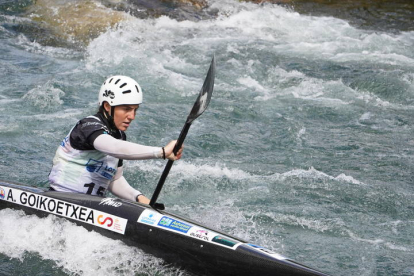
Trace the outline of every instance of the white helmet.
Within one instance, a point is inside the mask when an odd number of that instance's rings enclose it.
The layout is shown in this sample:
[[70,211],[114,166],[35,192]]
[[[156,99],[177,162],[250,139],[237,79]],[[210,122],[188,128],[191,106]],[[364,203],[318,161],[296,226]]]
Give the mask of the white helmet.
[[105,81],[101,87],[99,94],[99,104],[101,107],[104,101],[108,102],[112,106],[125,105],[125,104],[129,105],[142,104],[142,91],[140,85],[136,81],[129,77],[120,75],[110,77]]

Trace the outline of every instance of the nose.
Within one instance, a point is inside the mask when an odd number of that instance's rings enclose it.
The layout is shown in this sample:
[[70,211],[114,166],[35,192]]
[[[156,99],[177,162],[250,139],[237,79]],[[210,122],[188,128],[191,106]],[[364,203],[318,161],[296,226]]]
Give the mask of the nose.
[[132,121],[133,120],[134,120],[136,115],[136,111],[135,110],[131,110],[133,111],[128,112],[128,114],[127,118]]

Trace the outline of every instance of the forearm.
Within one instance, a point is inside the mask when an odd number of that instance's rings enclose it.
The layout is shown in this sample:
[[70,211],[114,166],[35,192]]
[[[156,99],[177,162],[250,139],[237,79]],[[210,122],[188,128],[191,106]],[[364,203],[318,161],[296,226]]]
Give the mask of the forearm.
[[127,199],[133,201],[137,201],[137,197],[142,194],[141,192],[135,189],[129,185],[127,181],[122,174],[123,174],[123,168],[119,167],[114,179],[109,185],[108,189],[111,193],[120,198]]

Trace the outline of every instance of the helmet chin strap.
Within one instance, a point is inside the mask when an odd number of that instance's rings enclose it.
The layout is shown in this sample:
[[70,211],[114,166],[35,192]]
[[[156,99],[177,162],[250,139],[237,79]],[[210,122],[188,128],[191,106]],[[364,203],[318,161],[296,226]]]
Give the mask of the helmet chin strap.
[[109,122],[109,126],[111,129],[111,131],[117,131],[118,129],[115,124],[113,115],[115,111],[115,106],[111,106],[111,111],[109,114],[104,107],[103,109],[104,115],[108,121]]

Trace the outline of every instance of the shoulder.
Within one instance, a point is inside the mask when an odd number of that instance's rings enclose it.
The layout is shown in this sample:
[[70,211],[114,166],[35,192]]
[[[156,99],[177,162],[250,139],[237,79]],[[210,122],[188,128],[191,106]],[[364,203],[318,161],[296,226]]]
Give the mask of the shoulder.
[[90,150],[94,149],[93,142],[96,138],[98,136],[102,134],[109,133],[109,129],[102,121],[99,117],[95,116],[89,116],[79,121],[72,130],[70,136],[70,142],[72,146],[76,149],[81,150]]
[[103,121],[97,113],[97,115],[89,116],[77,122],[77,123],[72,131],[72,134],[78,134],[82,133],[82,135],[88,136],[93,133],[97,131],[99,131],[104,134],[106,133],[109,134],[111,133],[110,129],[104,120]]
[[78,122],[76,126],[79,130],[84,130],[88,129],[93,130],[97,130],[101,129],[105,130],[109,132],[109,130],[108,128],[100,118],[95,116],[89,116],[79,121]]

